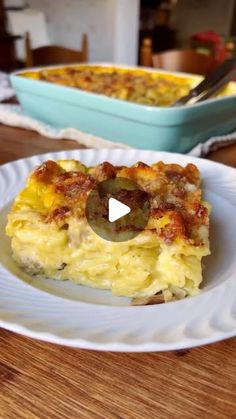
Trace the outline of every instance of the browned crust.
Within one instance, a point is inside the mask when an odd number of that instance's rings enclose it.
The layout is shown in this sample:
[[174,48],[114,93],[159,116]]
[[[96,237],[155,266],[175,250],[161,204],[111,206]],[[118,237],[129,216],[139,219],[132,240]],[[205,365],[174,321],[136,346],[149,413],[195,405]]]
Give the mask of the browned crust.
[[[175,164],[165,164],[161,162],[156,163],[151,166],[141,162],[139,162],[131,167],[117,167],[108,162],[104,162],[93,168],[89,168],[86,173],[78,171],[66,171],[55,162],[49,160],[45,162],[34,171],[31,178],[38,182],[42,183],[51,187],[54,193],[60,196],[60,204],[57,208],[45,215],[45,222],[56,222],[65,220],[72,211],[79,216],[84,216],[85,205],[88,194],[98,183],[104,180],[118,177],[125,177],[134,180],[142,187],[143,193],[149,195],[151,203],[151,211],[150,215],[152,222],[166,216],[170,220],[168,224],[161,228],[156,230],[159,237],[163,239],[166,244],[171,244],[175,238],[179,237],[189,241],[194,245],[199,245],[203,244],[196,233],[199,227],[203,225],[208,226],[208,211],[201,201],[200,176],[198,169],[195,165],[189,164],[185,167]],[[131,207],[141,205],[144,197],[142,193],[135,196],[135,202],[129,202],[129,195],[126,191],[120,192],[124,195],[122,200]],[[149,231],[154,231],[151,226]],[[134,196],[132,193],[132,200]]]

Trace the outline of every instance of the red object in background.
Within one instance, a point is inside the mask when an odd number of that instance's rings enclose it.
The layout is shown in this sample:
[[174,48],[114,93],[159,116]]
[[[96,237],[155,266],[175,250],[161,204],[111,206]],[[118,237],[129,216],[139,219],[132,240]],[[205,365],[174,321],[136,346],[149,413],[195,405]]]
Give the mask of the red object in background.
[[209,49],[217,60],[222,61],[225,59],[225,51],[224,44],[220,35],[217,33],[213,31],[209,31],[207,32],[197,33],[191,36],[190,40],[193,47]]

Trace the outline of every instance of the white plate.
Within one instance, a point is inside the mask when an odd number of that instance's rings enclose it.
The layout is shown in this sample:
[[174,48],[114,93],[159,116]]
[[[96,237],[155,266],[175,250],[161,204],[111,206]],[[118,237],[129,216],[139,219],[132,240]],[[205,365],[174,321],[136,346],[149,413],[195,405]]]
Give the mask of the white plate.
[[[232,168],[205,160],[177,154],[139,150],[106,150],[80,150],[46,154],[10,163],[0,167],[0,326],[31,337],[75,347],[103,350],[122,351],[159,351],[186,348],[213,342],[236,335],[236,260],[235,256],[236,242],[236,170]],[[131,307],[129,299],[114,297],[107,291],[97,290],[64,282],[49,280],[37,280],[22,273],[14,264],[11,258],[9,241],[5,235],[6,214],[15,196],[23,186],[30,170],[36,165],[47,159],[71,159],[79,159],[90,166],[106,160],[116,164],[131,164],[139,160],[150,163],[160,160],[167,162],[177,162],[184,165],[189,162],[197,164],[202,174],[206,198],[213,204],[213,209],[210,234],[212,255],[205,259],[206,266],[203,290],[200,295],[180,301],[160,305]]]

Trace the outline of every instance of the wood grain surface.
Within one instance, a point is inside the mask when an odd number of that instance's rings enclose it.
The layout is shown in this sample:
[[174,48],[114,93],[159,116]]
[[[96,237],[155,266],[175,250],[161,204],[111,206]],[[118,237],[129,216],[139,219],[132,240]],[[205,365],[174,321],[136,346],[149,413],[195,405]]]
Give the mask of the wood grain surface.
[[[236,419],[236,338],[188,351],[161,353],[133,354],[87,351],[58,346],[30,339],[1,329],[0,334],[0,419],[59,419],[63,418],[74,419],[94,419],[98,418],[111,419],[188,419],[201,418]],[[0,164],[19,158],[50,151],[80,148],[78,144],[72,141],[50,140],[30,131],[0,126]],[[208,157],[236,167],[236,146],[232,146],[213,153]]]

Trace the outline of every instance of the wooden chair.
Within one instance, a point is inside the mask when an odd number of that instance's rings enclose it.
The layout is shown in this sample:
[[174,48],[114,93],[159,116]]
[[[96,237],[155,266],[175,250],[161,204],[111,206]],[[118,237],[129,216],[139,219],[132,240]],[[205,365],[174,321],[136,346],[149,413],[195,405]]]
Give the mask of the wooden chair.
[[171,50],[156,54],[152,54],[152,44],[151,39],[146,38],[144,41],[140,51],[140,61],[141,65],[148,66],[155,66],[153,67],[173,71],[179,71],[184,72],[204,75],[215,69],[219,64],[219,63],[214,57],[205,55],[194,51],[190,49],[175,50]]
[[152,53],[152,42],[151,38],[147,37],[143,39],[142,44],[140,50],[140,59],[139,59],[141,67],[142,66],[151,67],[153,66]]
[[53,45],[43,46],[32,50],[29,33],[26,33],[25,38],[26,67],[41,66],[45,65],[64,64],[80,62],[86,62],[88,59],[88,44],[87,35],[83,35],[81,49],[80,51]]

